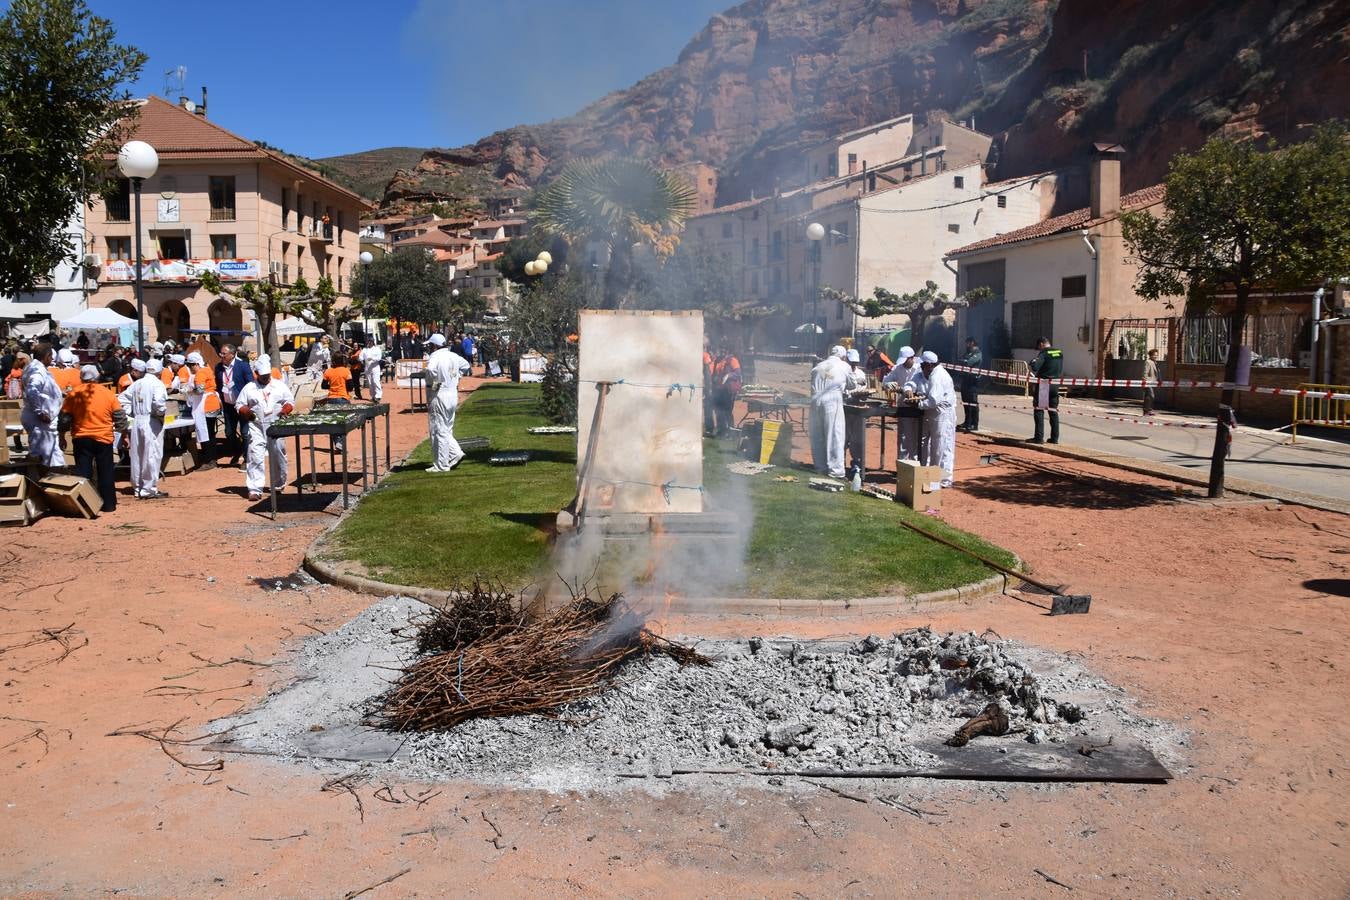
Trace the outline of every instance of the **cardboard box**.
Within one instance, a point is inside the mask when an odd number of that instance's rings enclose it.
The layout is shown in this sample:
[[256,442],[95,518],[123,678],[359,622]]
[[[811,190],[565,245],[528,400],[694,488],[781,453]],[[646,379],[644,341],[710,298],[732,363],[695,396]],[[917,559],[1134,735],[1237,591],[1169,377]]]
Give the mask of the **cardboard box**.
[[183,453],[170,456],[166,455],[162,462],[162,473],[166,475],[184,475],[196,468],[200,465],[200,452],[196,447],[185,448]]
[[19,472],[0,476],[0,525],[19,526],[28,526],[47,513],[47,505],[43,493],[30,480]]
[[897,460],[896,489],[896,501],[918,510],[931,508],[940,509],[942,501],[940,483],[944,476],[943,470],[939,467],[921,465],[913,461]]
[[97,490],[88,479],[71,475],[52,475],[42,480],[39,485],[46,497],[47,504],[59,515],[90,519],[97,518],[102,502]]

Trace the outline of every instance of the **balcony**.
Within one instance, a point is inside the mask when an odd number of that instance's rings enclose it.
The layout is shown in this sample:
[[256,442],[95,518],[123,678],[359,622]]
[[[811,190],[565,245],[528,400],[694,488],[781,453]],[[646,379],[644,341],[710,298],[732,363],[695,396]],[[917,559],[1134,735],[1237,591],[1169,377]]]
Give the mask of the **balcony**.
[[325,243],[333,243],[335,236],[332,224],[320,221],[311,221],[308,230],[309,241]]
[[215,222],[236,221],[236,211],[233,207],[213,206],[209,209],[209,221]]

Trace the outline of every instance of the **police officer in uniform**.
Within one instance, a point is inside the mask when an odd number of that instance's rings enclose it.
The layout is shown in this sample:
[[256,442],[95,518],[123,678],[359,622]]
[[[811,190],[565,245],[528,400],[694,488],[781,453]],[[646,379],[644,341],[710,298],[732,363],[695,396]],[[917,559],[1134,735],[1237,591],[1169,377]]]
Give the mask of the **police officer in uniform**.
[[[1050,433],[1049,444],[1059,444],[1059,416],[1057,411],[1059,400],[1058,384],[1042,384],[1037,386],[1037,393],[1034,399],[1034,418],[1035,432],[1032,443],[1045,443],[1044,424],[1046,408],[1048,408],[1050,420]],[[1052,347],[1052,341],[1047,337],[1040,337],[1037,343],[1038,355],[1030,365],[1032,376],[1041,379],[1061,378],[1063,371],[1063,355],[1061,350]]]

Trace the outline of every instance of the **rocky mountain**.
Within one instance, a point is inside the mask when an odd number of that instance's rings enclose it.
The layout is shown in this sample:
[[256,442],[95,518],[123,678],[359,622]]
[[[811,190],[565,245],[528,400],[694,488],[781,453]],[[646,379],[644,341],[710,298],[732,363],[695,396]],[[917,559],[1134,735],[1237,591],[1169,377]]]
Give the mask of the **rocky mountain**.
[[1221,131],[1296,140],[1308,123],[1350,115],[1350,6],[1337,0],[1120,0],[1112,5],[1086,0],[750,0],[712,19],[671,65],[567,118],[498,132],[466,148],[429,151],[390,178],[382,199],[387,208],[434,203],[469,209],[483,196],[524,192],[546,180],[572,158],[611,153],[649,158],[668,165],[704,161],[719,171],[719,204],[771,191],[778,179],[796,172],[801,149],[834,134],[906,113],[950,115],[998,136],[996,177],[1011,177],[1082,161],[1091,141],[1120,141],[1131,151],[1124,170],[1127,189],[1161,180],[1169,157]]
[[381,199],[390,180],[395,172],[415,166],[426,152],[426,148],[400,147],[389,147],[343,155],[320,158],[312,161],[323,173],[368,199],[375,200]]

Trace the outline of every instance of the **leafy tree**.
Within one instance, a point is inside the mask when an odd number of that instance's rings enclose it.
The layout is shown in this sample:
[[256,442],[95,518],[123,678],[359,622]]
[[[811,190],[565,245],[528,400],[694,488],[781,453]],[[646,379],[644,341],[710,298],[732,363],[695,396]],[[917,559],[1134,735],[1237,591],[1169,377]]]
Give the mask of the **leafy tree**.
[[588,288],[584,275],[574,272],[562,274],[546,274],[528,281],[510,305],[509,314],[511,325],[517,331],[519,350],[533,350],[549,355],[550,359],[541,388],[541,410],[550,421],[560,424],[575,422],[577,403],[577,346],[570,338],[577,333],[579,310],[587,304]]
[[840,302],[858,315],[868,318],[897,315],[907,315],[911,324],[911,341],[916,352],[922,351],[925,331],[928,320],[941,315],[949,309],[963,308],[993,298],[995,294],[987,287],[978,287],[956,297],[950,297],[934,282],[928,280],[920,291],[899,295],[879,286],[875,288],[873,298],[859,299],[829,287],[820,288],[822,300]]
[[64,229],[80,206],[102,191],[109,172],[104,157],[115,152],[126,134],[129,93],[120,86],[135,79],[147,57],[137,49],[116,43],[112,23],[91,14],[82,0],[14,0],[0,20],[0,196],[0,295],[29,291],[59,263],[75,252]]
[[[289,286],[278,285],[269,281],[244,283],[236,287],[226,286],[215,273],[207,271],[201,274],[202,288],[255,315],[260,333],[259,343],[274,360],[278,359],[279,347],[276,331],[277,320],[284,315],[294,315],[318,327],[328,328],[320,322],[331,322],[336,295],[330,279],[323,277],[313,291],[302,276]],[[327,310],[318,314],[315,310]]]
[[679,242],[674,232],[694,210],[696,192],[677,176],[644,161],[622,158],[581,160],[570,162],[553,182],[538,195],[533,225],[544,233],[565,236],[574,247],[594,242],[607,248],[609,260],[604,275],[601,308],[616,309],[627,304],[634,281],[633,257],[635,246],[650,247],[660,258],[668,257]]
[[473,321],[479,318],[488,308],[488,299],[482,291],[476,288],[469,287],[461,290],[458,296],[452,296],[449,302],[448,319],[453,322],[458,329],[463,329],[466,322]]
[[[1215,138],[1194,154],[1174,157],[1166,183],[1166,207],[1158,216],[1144,210],[1121,216],[1124,237],[1139,266],[1135,289],[1140,296],[1153,300],[1185,296],[1191,308],[1207,308],[1219,290],[1233,290],[1236,299],[1230,312],[1230,343],[1223,380],[1233,384],[1238,375],[1239,345],[1253,290],[1297,288],[1350,274],[1350,137],[1341,123],[1321,127],[1310,140],[1271,153],[1254,144]],[[1226,415],[1234,401],[1234,390],[1222,391],[1207,495],[1216,499],[1224,495],[1224,463],[1230,438]]]
[[396,320],[423,324],[442,321],[450,316],[449,281],[430,252],[409,249],[398,251],[376,259],[366,268],[358,282],[366,281],[361,290],[367,292],[374,302],[383,304],[389,317]]

